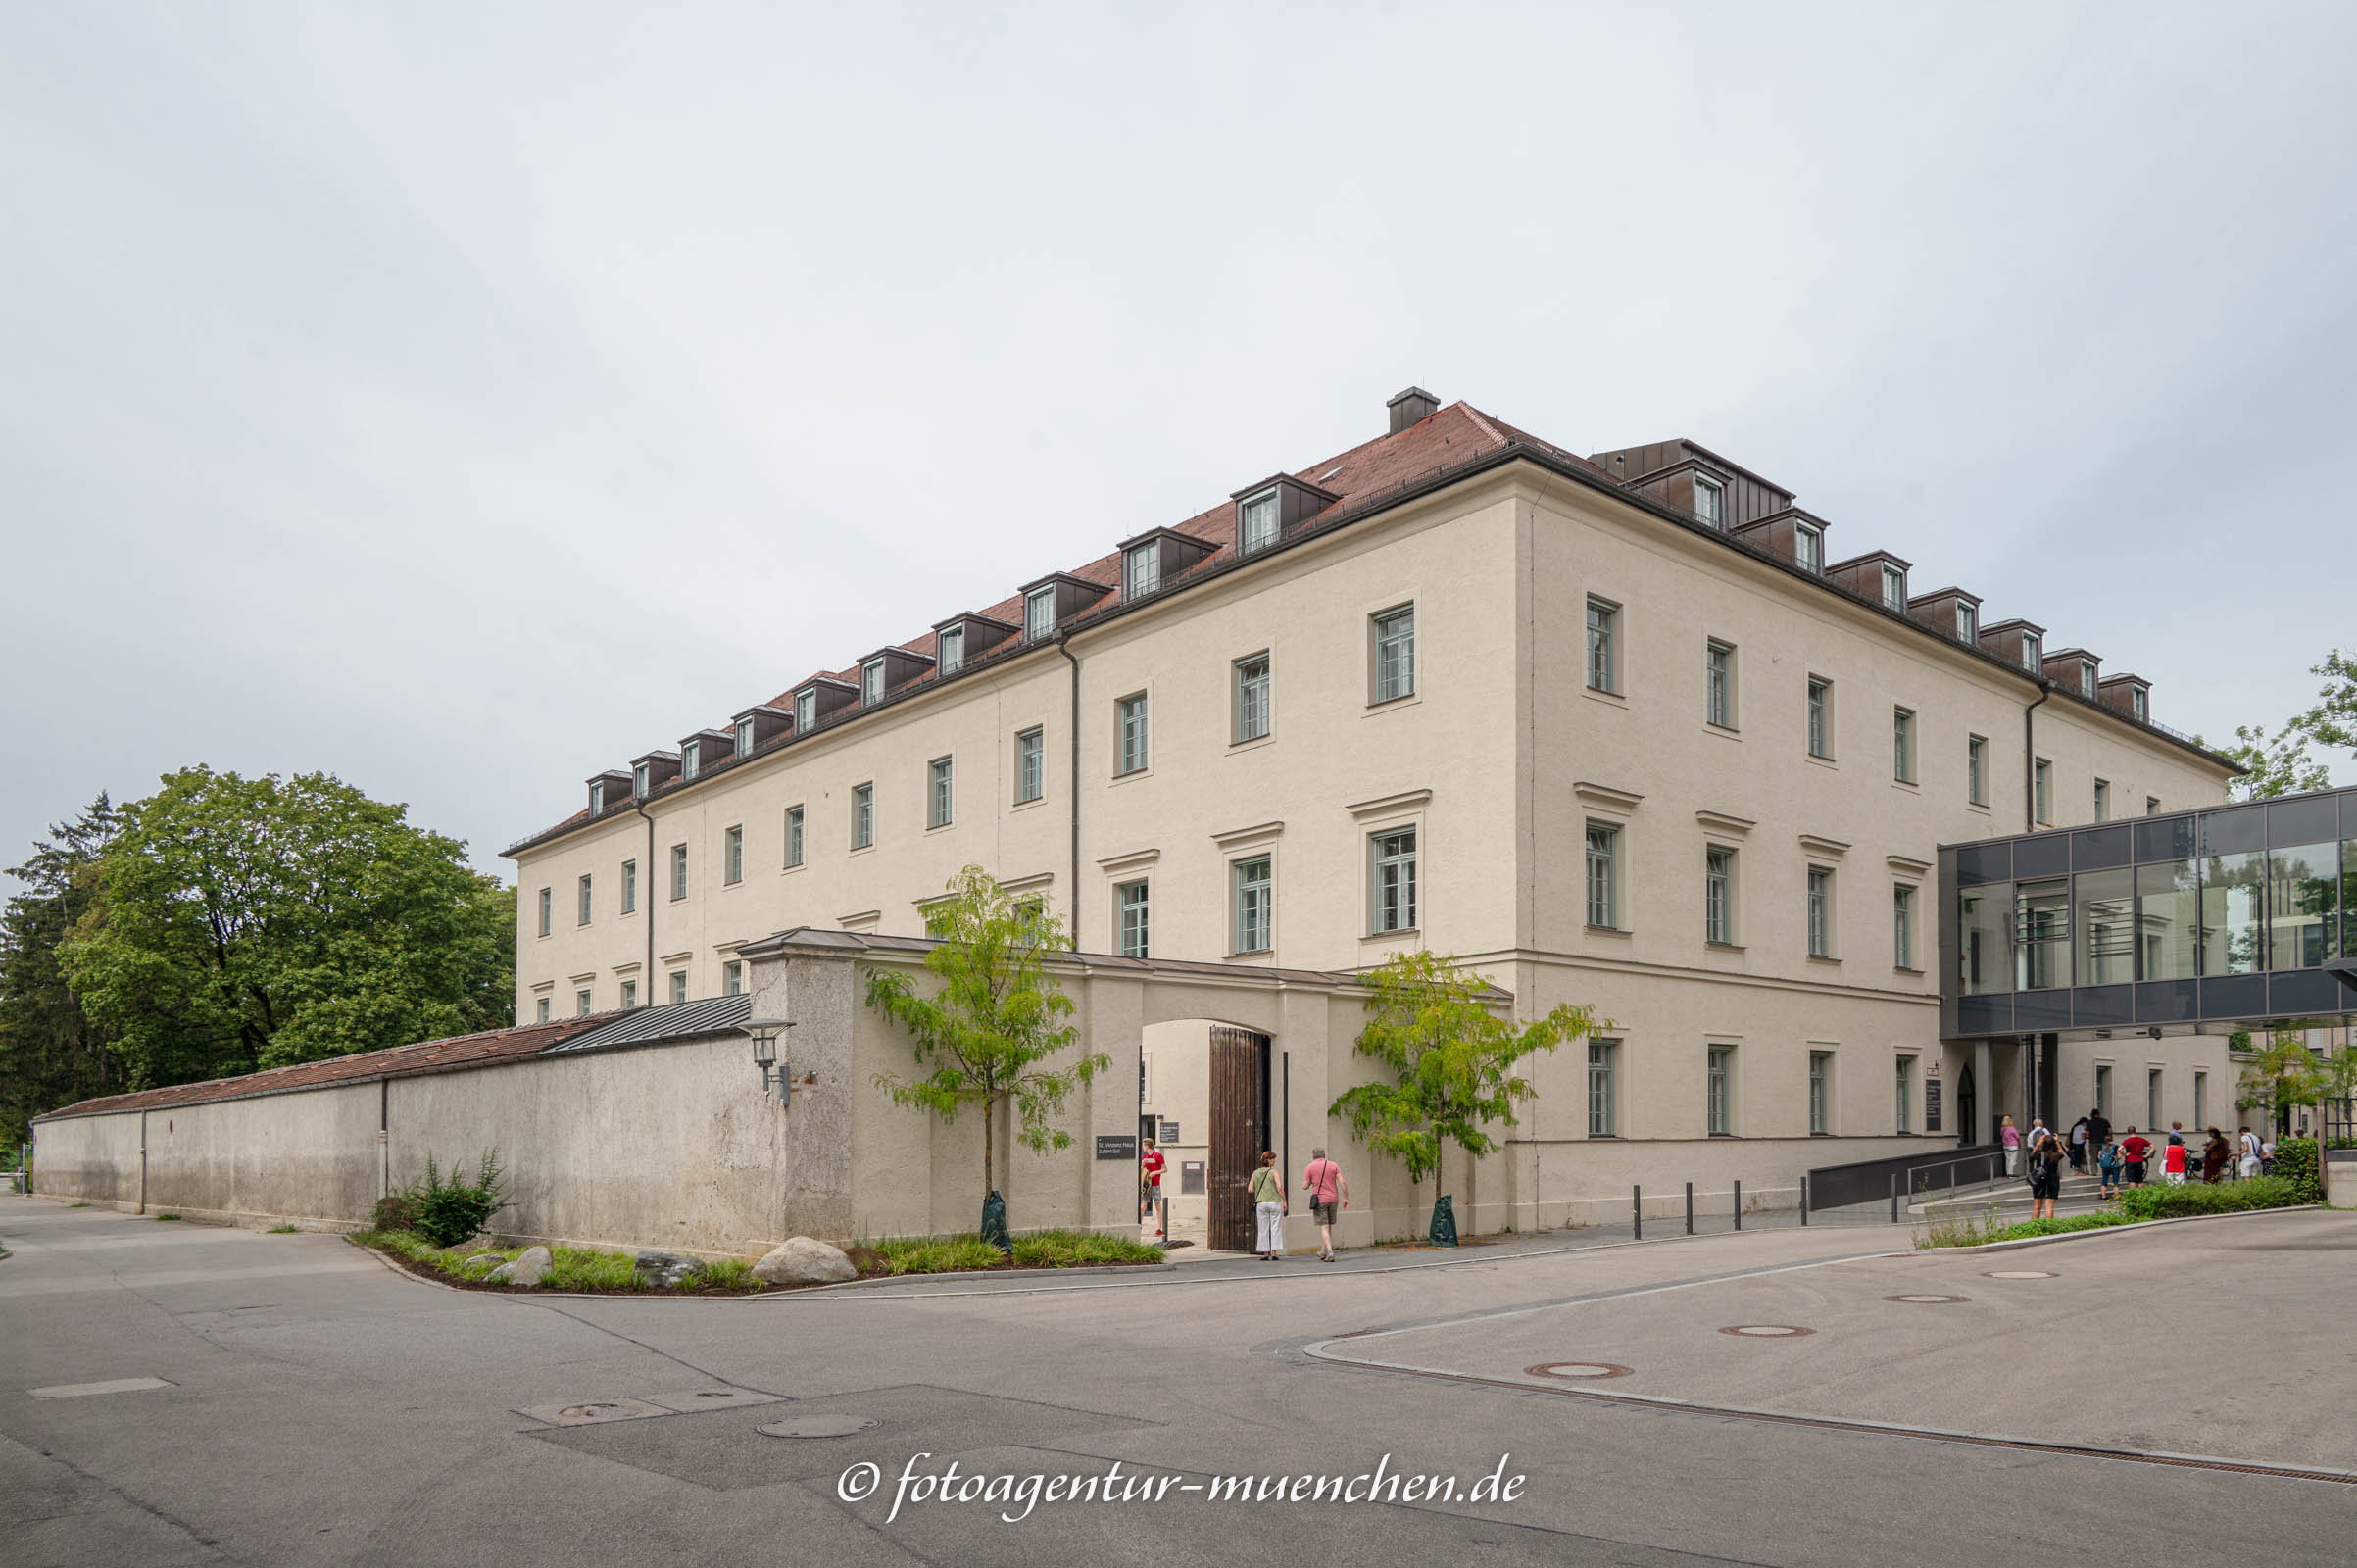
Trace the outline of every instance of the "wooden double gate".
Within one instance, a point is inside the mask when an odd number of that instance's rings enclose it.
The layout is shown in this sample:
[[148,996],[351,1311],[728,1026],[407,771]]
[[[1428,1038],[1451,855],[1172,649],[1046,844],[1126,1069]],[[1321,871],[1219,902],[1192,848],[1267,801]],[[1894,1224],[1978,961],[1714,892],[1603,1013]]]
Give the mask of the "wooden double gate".
[[1207,1181],[1209,1248],[1250,1252],[1256,1242],[1256,1219],[1248,1185],[1263,1151],[1270,1148],[1270,1037],[1241,1028],[1216,1024],[1209,1029],[1210,1123]]

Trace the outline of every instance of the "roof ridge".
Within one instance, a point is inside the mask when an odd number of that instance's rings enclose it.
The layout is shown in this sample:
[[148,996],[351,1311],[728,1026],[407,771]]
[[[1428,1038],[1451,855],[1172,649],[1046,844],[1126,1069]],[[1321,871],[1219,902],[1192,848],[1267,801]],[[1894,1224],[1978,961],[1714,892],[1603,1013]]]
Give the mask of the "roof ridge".
[[1510,444],[1478,409],[1466,401],[1460,399],[1449,408],[1460,410],[1498,446],[1502,447]]

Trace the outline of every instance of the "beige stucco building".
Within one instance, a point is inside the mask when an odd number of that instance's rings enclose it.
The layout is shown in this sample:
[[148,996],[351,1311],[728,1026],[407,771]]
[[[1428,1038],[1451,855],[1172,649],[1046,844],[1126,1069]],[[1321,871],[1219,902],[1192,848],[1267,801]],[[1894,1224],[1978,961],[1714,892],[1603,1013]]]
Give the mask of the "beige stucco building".
[[[836,669],[817,672],[716,725],[591,778],[589,808],[516,845],[518,1020],[724,994],[744,984],[743,946],[799,925],[909,936],[954,871],[976,862],[1068,920],[1081,951],[1344,972],[1419,945],[1459,956],[1512,994],[1521,1016],[1579,1002],[1612,1021],[1597,1039],[1537,1063],[1539,1098],[1498,1156],[1449,1180],[1475,1226],[1556,1222],[1592,1195],[1679,1182],[1789,1191],[1805,1168],[1955,1145],[2027,1108],[2018,1049],[1944,1047],[1939,1033],[1937,846],[2221,800],[2231,764],[2152,722],[2147,687],[1951,588],[1920,591],[1906,563],[1877,552],[1837,559],[1829,525],[1772,483],[1687,441],[1583,457],[1413,390],[1393,401],[1389,431],[1341,456],[1242,488],[1229,502]],[[2232,1085],[2222,1038],[2135,1040],[2173,1084]],[[2059,1106],[2087,1109],[2109,1041],[2060,1044]],[[1180,1043],[1155,1048],[1148,1097],[1195,1103],[1192,1061]],[[1319,1104],[1285,1111],[1293,1150],[1347,1141]]]

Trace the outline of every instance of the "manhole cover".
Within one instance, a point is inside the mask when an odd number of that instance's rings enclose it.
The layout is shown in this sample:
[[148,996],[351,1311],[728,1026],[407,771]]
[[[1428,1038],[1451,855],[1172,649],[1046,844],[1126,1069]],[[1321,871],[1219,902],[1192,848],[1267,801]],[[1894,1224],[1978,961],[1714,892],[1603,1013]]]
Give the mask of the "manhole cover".
[[1596,1380],[1623,1377],[1631,1374],[1631,1368],[1608,1363],[1593,1362],[1560,1362],[1540,1364],[1526,1368],[1526,1373],[1535,1376],[1575,1380]]
[[786,1418],[764,1424],[758,1429],[763,1435],[779,1438],[810,1439],[836,1438],[850,1436],[876,1426],[876,1420],[850,1415],[810,1414]]
[[2021,1270],[2007,1270],[2005,1271],[1989,1271],[1986,1276],[1994,1279],[2015,1280],[2049,1279],[2059,1277],[2054,1271]]
[[1721,1329],[1720,1333],[1741,1337],[1767,1338],[1799,1337],[1811,1335],[1814,1331],[1804,1327],[1790,1325],[1757,1324],[1726,1327]]
[[569,1427],[647,1418],[677,1413],[651,1402],[634,1397],[518,1408],[517,1413],[553,1426]]
[[1884,1297],[1885,1301],[1913,1304],[1946,1304],[1967,1302],[1971,1298],[1960,1296],[1936,1294],[1901,1294]]

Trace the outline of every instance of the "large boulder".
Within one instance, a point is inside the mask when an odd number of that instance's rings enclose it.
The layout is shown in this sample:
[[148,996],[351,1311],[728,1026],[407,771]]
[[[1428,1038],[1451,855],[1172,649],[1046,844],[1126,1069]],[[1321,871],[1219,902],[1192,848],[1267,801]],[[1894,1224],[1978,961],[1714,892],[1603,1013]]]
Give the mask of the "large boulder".
[[697,1265],[697,1259],[673,1252],[651,1249],[638,1251],[635,1255],[635,1267],[645,1284],[658,1289],[675,1289]]
[[548,1248],[536,1245],[515,1259],[495,1269],[486,1277],[489,1282],[530,1286],[538,1286],[553,1266],[553,1255]]
[[754,1277],[769,1285],[809,1285],[838,1283],[858,1278],[859,1270],[841,1249],[811,1238],[796,1237],[775,1248],[753,1266]]

